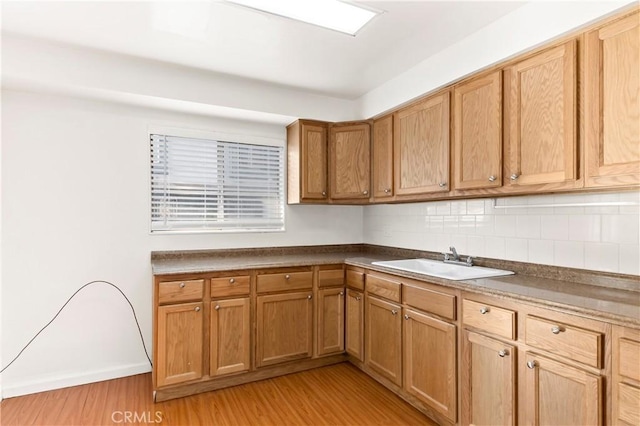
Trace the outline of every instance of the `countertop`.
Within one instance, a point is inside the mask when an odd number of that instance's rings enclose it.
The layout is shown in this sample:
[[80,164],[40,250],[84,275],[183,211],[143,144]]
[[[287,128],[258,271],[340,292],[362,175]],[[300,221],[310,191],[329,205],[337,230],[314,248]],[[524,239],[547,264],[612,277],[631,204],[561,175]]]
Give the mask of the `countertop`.
[[516,271],[516,275],[461,281],[454,281],[372,265],[374,261],[421,257],[434,259],[439,254],[386,247],[362,245],[345,245],[341,246],[313,246],[255,249],[220,250],[191,252],[172,252],[152,253],[152,270],[154,275],[166,275],[228,271],[246,269],[261,269],[345,263],[349,265],[392,274],[475,293],[505,297],[591,316],[626,326],[640,327],[640,277],[627,275],[613,274],[488,259],[477,259],[480,265]]

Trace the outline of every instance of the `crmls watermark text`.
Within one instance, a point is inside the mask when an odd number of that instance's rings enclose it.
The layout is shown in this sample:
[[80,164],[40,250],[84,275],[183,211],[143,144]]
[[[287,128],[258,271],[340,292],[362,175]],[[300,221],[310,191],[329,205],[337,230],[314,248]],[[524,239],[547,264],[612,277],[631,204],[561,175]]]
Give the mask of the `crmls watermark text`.
[[153,412],[149,411],[144,412],[130,411],[113,411],[111,417],[113,423],[121,424],[146,423],[162,423],[163,419],[163,413],[160,411]]

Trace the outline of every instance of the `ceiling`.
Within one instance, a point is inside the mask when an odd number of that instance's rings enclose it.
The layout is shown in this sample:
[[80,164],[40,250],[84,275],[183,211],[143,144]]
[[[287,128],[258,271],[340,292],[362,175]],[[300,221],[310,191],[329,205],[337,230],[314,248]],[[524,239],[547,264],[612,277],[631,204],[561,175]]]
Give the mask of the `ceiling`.
[[4,32],[150,59],[287,86],[346,99],[355,99],[461,39],[525,4],[512,1],[359,1],[369,7],[384,11],[354,37],[310,25],[255,11],[222,1],[142,1],[138,2],[90,1],[46,1],[40,2],[2,1],[2,28]]

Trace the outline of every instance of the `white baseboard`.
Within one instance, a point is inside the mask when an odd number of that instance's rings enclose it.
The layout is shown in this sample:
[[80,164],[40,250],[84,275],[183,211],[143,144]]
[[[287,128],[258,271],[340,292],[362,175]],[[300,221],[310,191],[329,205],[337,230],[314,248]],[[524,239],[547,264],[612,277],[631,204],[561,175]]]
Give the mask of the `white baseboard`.
[[22,382],[12,383],[8,383],[5,379],[2,384],[2,399],[63,388],[119,378],[139,374],[150,372],[152,367],[147,363],[140,363],[116,367],[109,369],[99,370],[88,373],[64,375],[53,377],[47,377],[40,380],[30,380]]

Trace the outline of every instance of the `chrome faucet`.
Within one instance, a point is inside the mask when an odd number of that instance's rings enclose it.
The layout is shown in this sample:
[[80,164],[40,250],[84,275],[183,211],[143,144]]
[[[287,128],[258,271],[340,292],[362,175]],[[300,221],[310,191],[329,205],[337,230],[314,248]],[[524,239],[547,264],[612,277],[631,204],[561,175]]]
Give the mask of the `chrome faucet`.
[[466,261],[461,260],[461,259],[454,246],[448,248],[452,253],[443,253],[444,257],[443,263],[448,263],[461,265],[468,266],[473,266],[473,258],[470,256],[467,257]]

